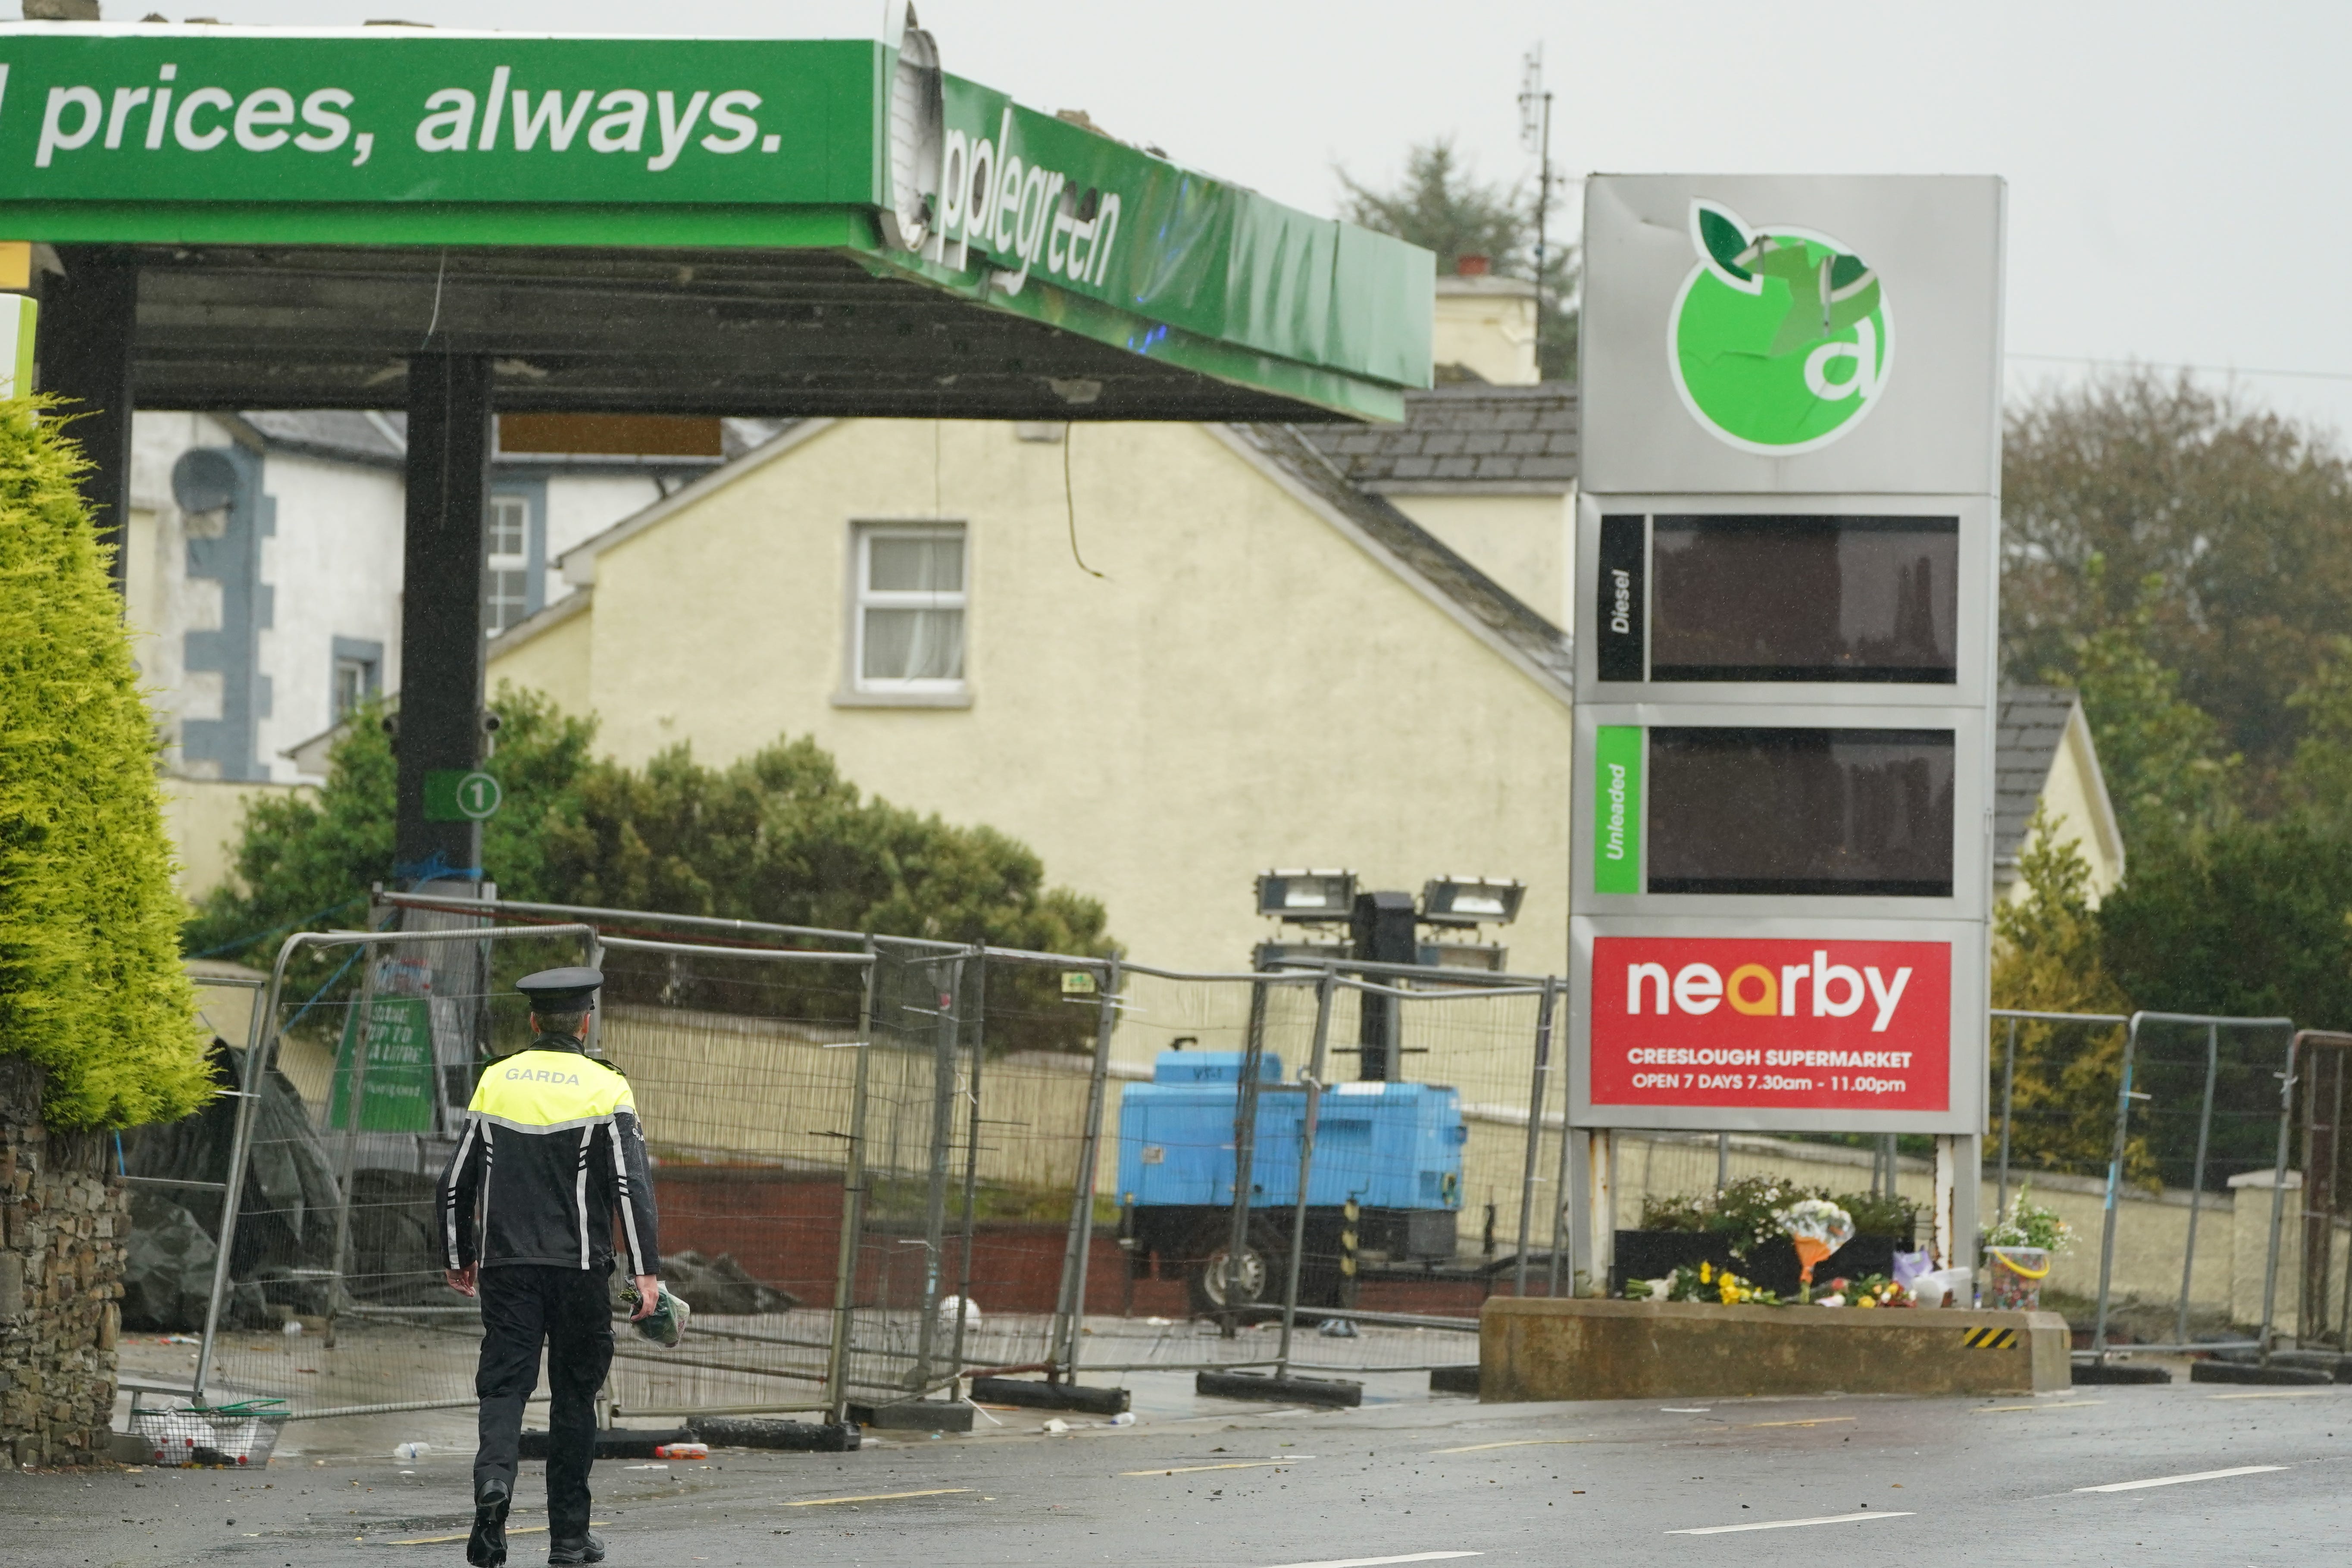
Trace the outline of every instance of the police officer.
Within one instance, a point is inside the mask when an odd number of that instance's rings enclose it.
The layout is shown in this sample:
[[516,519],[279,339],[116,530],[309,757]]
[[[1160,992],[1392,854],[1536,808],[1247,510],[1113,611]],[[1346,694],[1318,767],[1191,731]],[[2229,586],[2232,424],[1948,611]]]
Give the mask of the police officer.
[[532,1045],[486,1068],[472,1100],[463,1135],[437,1189],[449,1286],[479,1299],[485,1332],[478,1363],[479,1442],[474,1472],[477,1514],[467,1549],[467,1563],[488,1568],[506,1563],[505,1522],[512,1499],[524,1403],[534,1388],[544,1342],[551,1401],[547,1481],[551,1564],[593,1563],[604,1557],[604,1542],[590,1532],[590,1473],[596,1425],[594,1404],[614,1351],[608,1293],[616,1216],[638,1295],[637,1317],[648,1316],[658,1301],[656,1210],[644,1140],[625,1078],[583,1052],[601,973],[574,966],[531,974],[517,984],[531,1005]]

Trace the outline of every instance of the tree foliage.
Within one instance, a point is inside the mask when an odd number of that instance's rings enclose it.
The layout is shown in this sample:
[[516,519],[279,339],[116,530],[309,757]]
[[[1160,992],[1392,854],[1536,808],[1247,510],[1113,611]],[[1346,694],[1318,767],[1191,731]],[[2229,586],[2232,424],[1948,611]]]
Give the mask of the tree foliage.
[[1574,302],[1579,277],[1574,246],[1555,235],[1547,243],[1539,274],[1535,255],[1537,233],[1535,195],[1525,188],[1481,183],[1456,153],[1450,139],[1442,138],[1410,148],[1402,178],[1388,190],[1366,186],[1340,170],[1342,217],[1360,226],[1392,235],[1435,253],[1440,275],[1454,273],[1463,256],[1486,257],[1496,274],[1539,281],[1542,296],[1538,365],[1545,379],[1571,379],[1576,374],[1578,320]]
[[2003,449],[2003,637],[2005,666],[2013,680],[2078,672],[2083,639],[2126,624],[2154,664],[2177,675],[2180,696],[2220,723],[2224,750],[2244,754],[2260,789],[2292,752],[2296,725],[2289,699],[2326,655],[2331,638],[2352,631],[2352,468],[2333,437],[2193,382],[2140,368],[2052,393],[2017,407],[2008,419]]
[[214,1091],[176,941],[181,912],[154,768],[157,747],[102,550],[75,483],[87,462],[38,400],[0,401],[0,1053],[27,1058],[47,1070],[45,1118],[58,1128],[120,1127],[181,1116],[203,1104]]
[[[565,714],[543,695],[501,687],[499,746],[483,767],[500,781],[504,804],[484,830],[484,869],[511,899],[722,917],[1078,954],[1108,953],[1101,904],[1046,883],[1043,863],[1027,847],[991,828],[958,826],[864,795],[811,739],[784,739],[723,768],[702,765],[681,745],[636,769],[592,756],[593,721]],[[394,773],[390,738],[370,712],[352,724],[332,750],[331,777],[315,800],[258,800],[247,813],[236,860],[241,884],[215,890],[187,932],[191,949],[240,951],[250,962],[266,962],[285,930],[333,922],[325,912],[391,874]]]
[[[2179,674],[2160,663],[2149,648],[2161,578],[2144,579],[2141,596],[2126,615],[2072,641],[2074,674],[2113,805],[2127,846],[2148,846],[2159,839],[2193,836],[2235,819],[2243,769],[2242,757],[2226,748],[2220,721],[2179,694]],[[2102,574],[2102,563],[2094,559],[2087,576],[2095,584]]]
[[[2075,839],[2053,840],[2047,810],[2037,806],[2018,860],[2024,898],[1995,906],[1991,992],[1994,1007],[2039,1012],[2124,1015],[2132,1011],[2129,998],[2104,966],[2099,921],[2089,898],[2090,868]],[[2103,1167],[2111,1157],[2114,1108],[2124,1039],[2123,1029],[2021,1021],[2016,1026],[2015,1068],[2011,1091],[2011,1162],[2033,1167],[2084,1173]],[[1992,1106],[1996,1134],[2009,1026],[1997,1019],[1994,1035],[1995,1096]],[[2127,1146],[2127,1159],[2135,1176],[2147,1176],[2152,1165],[2144,1135]]]

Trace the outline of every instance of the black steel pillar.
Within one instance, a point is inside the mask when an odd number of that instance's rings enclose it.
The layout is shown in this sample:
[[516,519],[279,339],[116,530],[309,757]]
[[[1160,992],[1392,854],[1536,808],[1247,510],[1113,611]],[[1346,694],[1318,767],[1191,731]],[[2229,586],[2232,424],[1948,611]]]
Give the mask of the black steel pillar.
[[110,570],[118,594],[123,587],[132,428],[131,362],[139,271],[129,252],[111,247],[59,247],[63,275],[46,274],[41,280],[36,352],[37,389],[68,400],[62,411],[71,421],[68,429],[92,465],[81,478],[80,489],[92,512],[100,542],[116,546]]
[[395,876],[410,884],[446,879],[479,879],[480,826],[471,821],[428,821],[425,814],[427,773],[474,769],[481,757],[485,648],[484,537],[492,437],[489,360],[479,356],[425,354],[409,360],[405,537],[397,755]]
[[[1352,910],[1351,937],[1354,956],[1364,962],[1411,965],[1418,961],[1414,897],[1408,892],[1359,892]],[[1401,1022],[1395,1000],[1369,991],[1360,996],[1360,1079],[1382,1082],[1395,1076]],[[1366,977],[1381,985],[1395,987],[1398,976],[1374,975]]]

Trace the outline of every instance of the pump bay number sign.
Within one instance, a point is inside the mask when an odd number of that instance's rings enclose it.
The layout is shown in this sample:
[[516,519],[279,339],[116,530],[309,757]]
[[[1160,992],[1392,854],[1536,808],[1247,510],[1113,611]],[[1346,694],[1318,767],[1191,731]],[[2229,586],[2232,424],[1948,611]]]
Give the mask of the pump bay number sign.
[[1949,1109],[1951,948],[1948,942],[1706,938],[1601,937],[1595,939],[1591,987],[1591,1097],[1595,1105],[1719,1108],[1940,1111]]

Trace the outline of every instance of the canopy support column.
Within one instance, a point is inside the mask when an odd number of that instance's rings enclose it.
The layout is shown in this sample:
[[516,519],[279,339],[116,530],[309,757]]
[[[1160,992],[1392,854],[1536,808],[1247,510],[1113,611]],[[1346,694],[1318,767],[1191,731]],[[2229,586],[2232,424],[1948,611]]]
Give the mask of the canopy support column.
[[116,547],[110,571],[119,595],[125,582],[132,422],[131,373],[140,269],[128,253],[110,247],[58,247],[64,275],[47,274],[41,281],[39,320],[36,341],[37,389],[69,400],[61,413],[71,420],[68,429],[90,462],[79,485],[91,510],[100,542]]
[[490,360],[481,355],[418,354],[409,359],[405,529],[397,757],[395,875],[410,884],[446,879],[479,879],[481,825],[472,821],[428,821],[425,811],[428,773],[473,771],[481,756],[485,663],[485,535],[492,437]]

